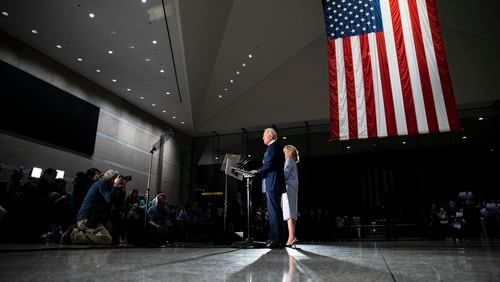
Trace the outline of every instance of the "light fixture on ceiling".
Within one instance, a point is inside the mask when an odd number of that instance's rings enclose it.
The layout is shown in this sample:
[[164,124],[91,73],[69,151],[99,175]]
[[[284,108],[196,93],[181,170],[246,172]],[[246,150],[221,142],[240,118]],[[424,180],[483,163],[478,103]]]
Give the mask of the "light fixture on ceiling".
[[62,45],[58,44],[55,46],[59,49],[63,48],[62,47]]
[[38,34],[38,31],[36,29],[32,29],[31,32],[34,34]]
[[219,99],[223,98],[223,95],[220,95],[219,93],[218,97]]
[[130,45],[129,48],[131,49],[135,49],[135,46],[134,45]]
[[236,75],[240,75],[240,71],[236,71]]
[[125,89],[129,92],[133,91],[129,88]]
[[465,139],[463,140],[467,139],[467,136],[462,136],[462,139]]
[[100,73],[102,71],[100,69],[96,69],[96,72]]
[[406,141],[402,141],[402,144],[405,145],[406,143]]
[[77,57],[77,61],[82,62],[83,60],[83,59],[79,57],[78,59]]
[[118,81],[116,79],[112,79],[112,82],[116,83]]
[[140,96],[140,99],[143,100],[145,98],[142,96]]
[[146,3],[148,1],[146,0],[141,0],[142,3]]
[[228,90],[228,88],[226,88],[223,90],[227,92]]
[[285,136],[283,136],[282,139],[285,140],[288,138]]
[[242,63],[242,67],[246,67],[246,63]]
[[251,58],[253,57],[252,54],[248,54],[248,58],[252,59]]
[[230,79],[230,83],[234,83],[234,80],[232,79]]
[[164,70],[162,69],[159,71],[162,73],[164,73]]
[[346,150],[347,148],[348,150],[352,148],[350,146],[346,146]]
[[2,11],[2,15],[5,16],[9,16],[8,12],[4,11]]
[[155,40],[152,41],[153,44],[157,44],[158,42]]
[[95,14],[91,12],[90,14],[89,12],[89,17],[92,18],[96,17],[95,16]]
[[166,110],[162,110],[163,113],[166,113]]
[[108,50],[108,54],[113,54],[113,51],[112,50]]
[[176,116],[172,116],[172,119],[176,119]]
[[150,62],[152,60],[148,58],[145,58],[146,63],[147,62]]
[[157,105],[154,103],[153,102],[152,107],[155,107]]
[[117,33],[115,29],[112,29],[109,31],[111,35],[116,35]]
[[172,94],[168,91],[164,94],[168,95]]
[[485,119],[483,117],[479,117],[478,120],[481,121]]
[[185,122],[183,121],[181,121],[181,124],[185,124]]

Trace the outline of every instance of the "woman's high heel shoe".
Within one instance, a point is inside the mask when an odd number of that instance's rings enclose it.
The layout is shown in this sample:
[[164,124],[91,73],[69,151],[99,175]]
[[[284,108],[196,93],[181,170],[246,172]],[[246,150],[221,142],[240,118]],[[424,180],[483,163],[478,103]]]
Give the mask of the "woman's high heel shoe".
[[295,248],[295,246],[298,241],[298,239],[296,238],[294,238],[291,244],[286,244],[285,247],[291,248]]

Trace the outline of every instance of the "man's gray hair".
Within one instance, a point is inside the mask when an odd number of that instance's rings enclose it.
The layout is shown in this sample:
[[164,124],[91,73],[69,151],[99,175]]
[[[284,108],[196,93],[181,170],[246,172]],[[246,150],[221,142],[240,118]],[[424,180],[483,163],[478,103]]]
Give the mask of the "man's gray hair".
[[107,171],[102,175],[101,180],[106,181],[107,181],[120,174],[119,173],[119,172],[115,170],[111,169]]
[[273,140],[277,140],[278,136],[278,135],[277,131],[273,128],[267,128],[266,127],[265,132],[267,132],[271,133],[272,137]]

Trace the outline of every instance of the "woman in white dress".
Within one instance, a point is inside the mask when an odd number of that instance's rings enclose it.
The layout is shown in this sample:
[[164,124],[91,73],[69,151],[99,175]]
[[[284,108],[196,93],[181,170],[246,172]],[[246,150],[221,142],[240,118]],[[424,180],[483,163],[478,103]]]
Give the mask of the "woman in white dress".
[[285,159],[284,172],[287,192],[283,194],[282,198],[283,214],[284,221],[287,221],[288,229],[288,239],[285,247],[292,247],[298,241],[295,235],[295,231],[297,216],[298,179],[297,163],[299,162],[299,154],[296,148],[292,145],[286,145],[284,148]]

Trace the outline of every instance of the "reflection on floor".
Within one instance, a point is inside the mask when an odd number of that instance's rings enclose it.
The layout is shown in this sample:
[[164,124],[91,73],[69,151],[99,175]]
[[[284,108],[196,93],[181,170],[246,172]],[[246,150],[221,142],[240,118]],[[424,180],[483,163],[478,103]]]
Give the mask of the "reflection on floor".
[[478,242],[468,243],[416,241],[412,242],[346,242],[326,244],[299,244],[296,249],[239,249],[222,246],[191,246],[160,248],[97,248],[84,246],[34,245],[0,245],[0,281],[75,281],[79,280],[128,281],[302,281],[500,281],[500,242]]

